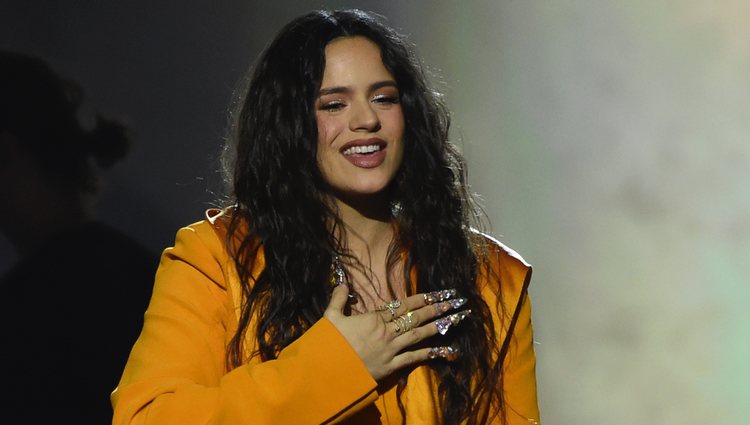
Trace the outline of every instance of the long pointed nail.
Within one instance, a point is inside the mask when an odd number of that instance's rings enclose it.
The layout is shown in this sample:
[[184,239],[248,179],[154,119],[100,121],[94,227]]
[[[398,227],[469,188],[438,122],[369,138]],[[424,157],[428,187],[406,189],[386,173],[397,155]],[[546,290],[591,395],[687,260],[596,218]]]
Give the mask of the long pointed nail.
[[446,289],[442,290],[430,292],[423,295],[426,304],[432,304],[444,301],[453,298],[458,292],[454,289]]
[[464,305],[467,301],[467,299],[465,298],[456,298],[458,299],[454,299],[447,301],[451,308],[455,309],[460,307]]
[[467,302],[467,298],[457,298],[455,299],[449,300],[435,305],[438,313],[441,314],[446,312],[452,309],[456,309],[462,306]]
[[432,359],[439,357],[443,358],[449,361],[453,361],[457,359],[460,354],[460,349],[450,346],[444,346],[442,347],[431,347],[429,354],[429,358]]
[[470,314],[471,310],[467,309],[436,320],[434,322],[437,328],[438,334],[445,335],[451,326],[457,324]]

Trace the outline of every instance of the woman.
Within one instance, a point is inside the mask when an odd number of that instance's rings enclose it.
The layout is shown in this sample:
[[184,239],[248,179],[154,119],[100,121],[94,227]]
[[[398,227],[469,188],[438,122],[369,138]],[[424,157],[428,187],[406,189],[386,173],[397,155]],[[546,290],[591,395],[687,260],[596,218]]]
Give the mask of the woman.
[[462,158],[447,140],[449,119],[438,95],[429,89],[418,62],[401,36],[370,14],[354,11],[311,12],[288,23],[258,59],[238,107],[226,155],[233,207],[208,211],[206,219],[178,231],[175,245],[164,252],[142,334],[134,347],[118,388],[113,393],[114,423],[197,424],[409,423],[533,423],[538,419],[529,302],[526,294],[530,267],[513,252],[469,226],[475,211],[465,185]]

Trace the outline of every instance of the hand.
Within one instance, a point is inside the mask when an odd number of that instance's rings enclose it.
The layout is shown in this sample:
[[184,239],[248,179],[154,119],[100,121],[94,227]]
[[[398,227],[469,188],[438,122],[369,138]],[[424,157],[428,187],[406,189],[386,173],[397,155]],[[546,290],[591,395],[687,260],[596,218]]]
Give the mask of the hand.
[[406,366],[437,357],[442,357],[452,360],[458,353],[451,347],[420,348],[412,350],[407,349],[421,341],[438,333],[445,334],[450,326],[457,323],[468,314],[470,310],[461,311],[440,319],[431,321],[449,310],[457,308],[464,304],[466,300],[461,298],[450,299],[456,292],[443,291],[439,293],[417,294],[402,300],[398,306],[385,307],[381,310],[350,316],[344,314],[348,293],[347,284],[334,287],[331,300],[324,315],[342,334],[361,359],[374,379],[378,381]]

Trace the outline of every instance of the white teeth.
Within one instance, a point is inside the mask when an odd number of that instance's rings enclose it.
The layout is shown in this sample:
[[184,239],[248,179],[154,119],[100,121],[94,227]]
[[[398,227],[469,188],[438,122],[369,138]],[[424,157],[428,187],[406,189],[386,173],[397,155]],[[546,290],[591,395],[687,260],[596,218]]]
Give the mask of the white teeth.
[[367,145],[365,146],[353,146],[347,149],[343,153],[344,155],[363,154],[375,152],[381,150],[381,145]]

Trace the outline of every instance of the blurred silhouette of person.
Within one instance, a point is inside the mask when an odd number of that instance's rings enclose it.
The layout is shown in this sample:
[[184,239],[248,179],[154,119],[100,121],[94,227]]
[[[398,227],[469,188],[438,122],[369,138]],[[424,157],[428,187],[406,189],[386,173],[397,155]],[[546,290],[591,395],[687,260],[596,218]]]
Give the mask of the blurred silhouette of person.
[[5,412],[17,412],[22,423],[111,424],[112,411],[109,398],[141,328],[158,260],[158,253],[152,252],[128,236],[96,218],[96,201],[101,189],[101,172],[122,159],[128,152],[130,140],[127,128],[118,122],[98,116],[93,129],[84,128],[78,116],[83,97],[80,86],[59,76],[45,61],[18,52],[0,51],[0,230],[18,251],[18,260],[0,280],[3,293],[1,310],[5,339],[1,352],[6,396],[2,398]]

